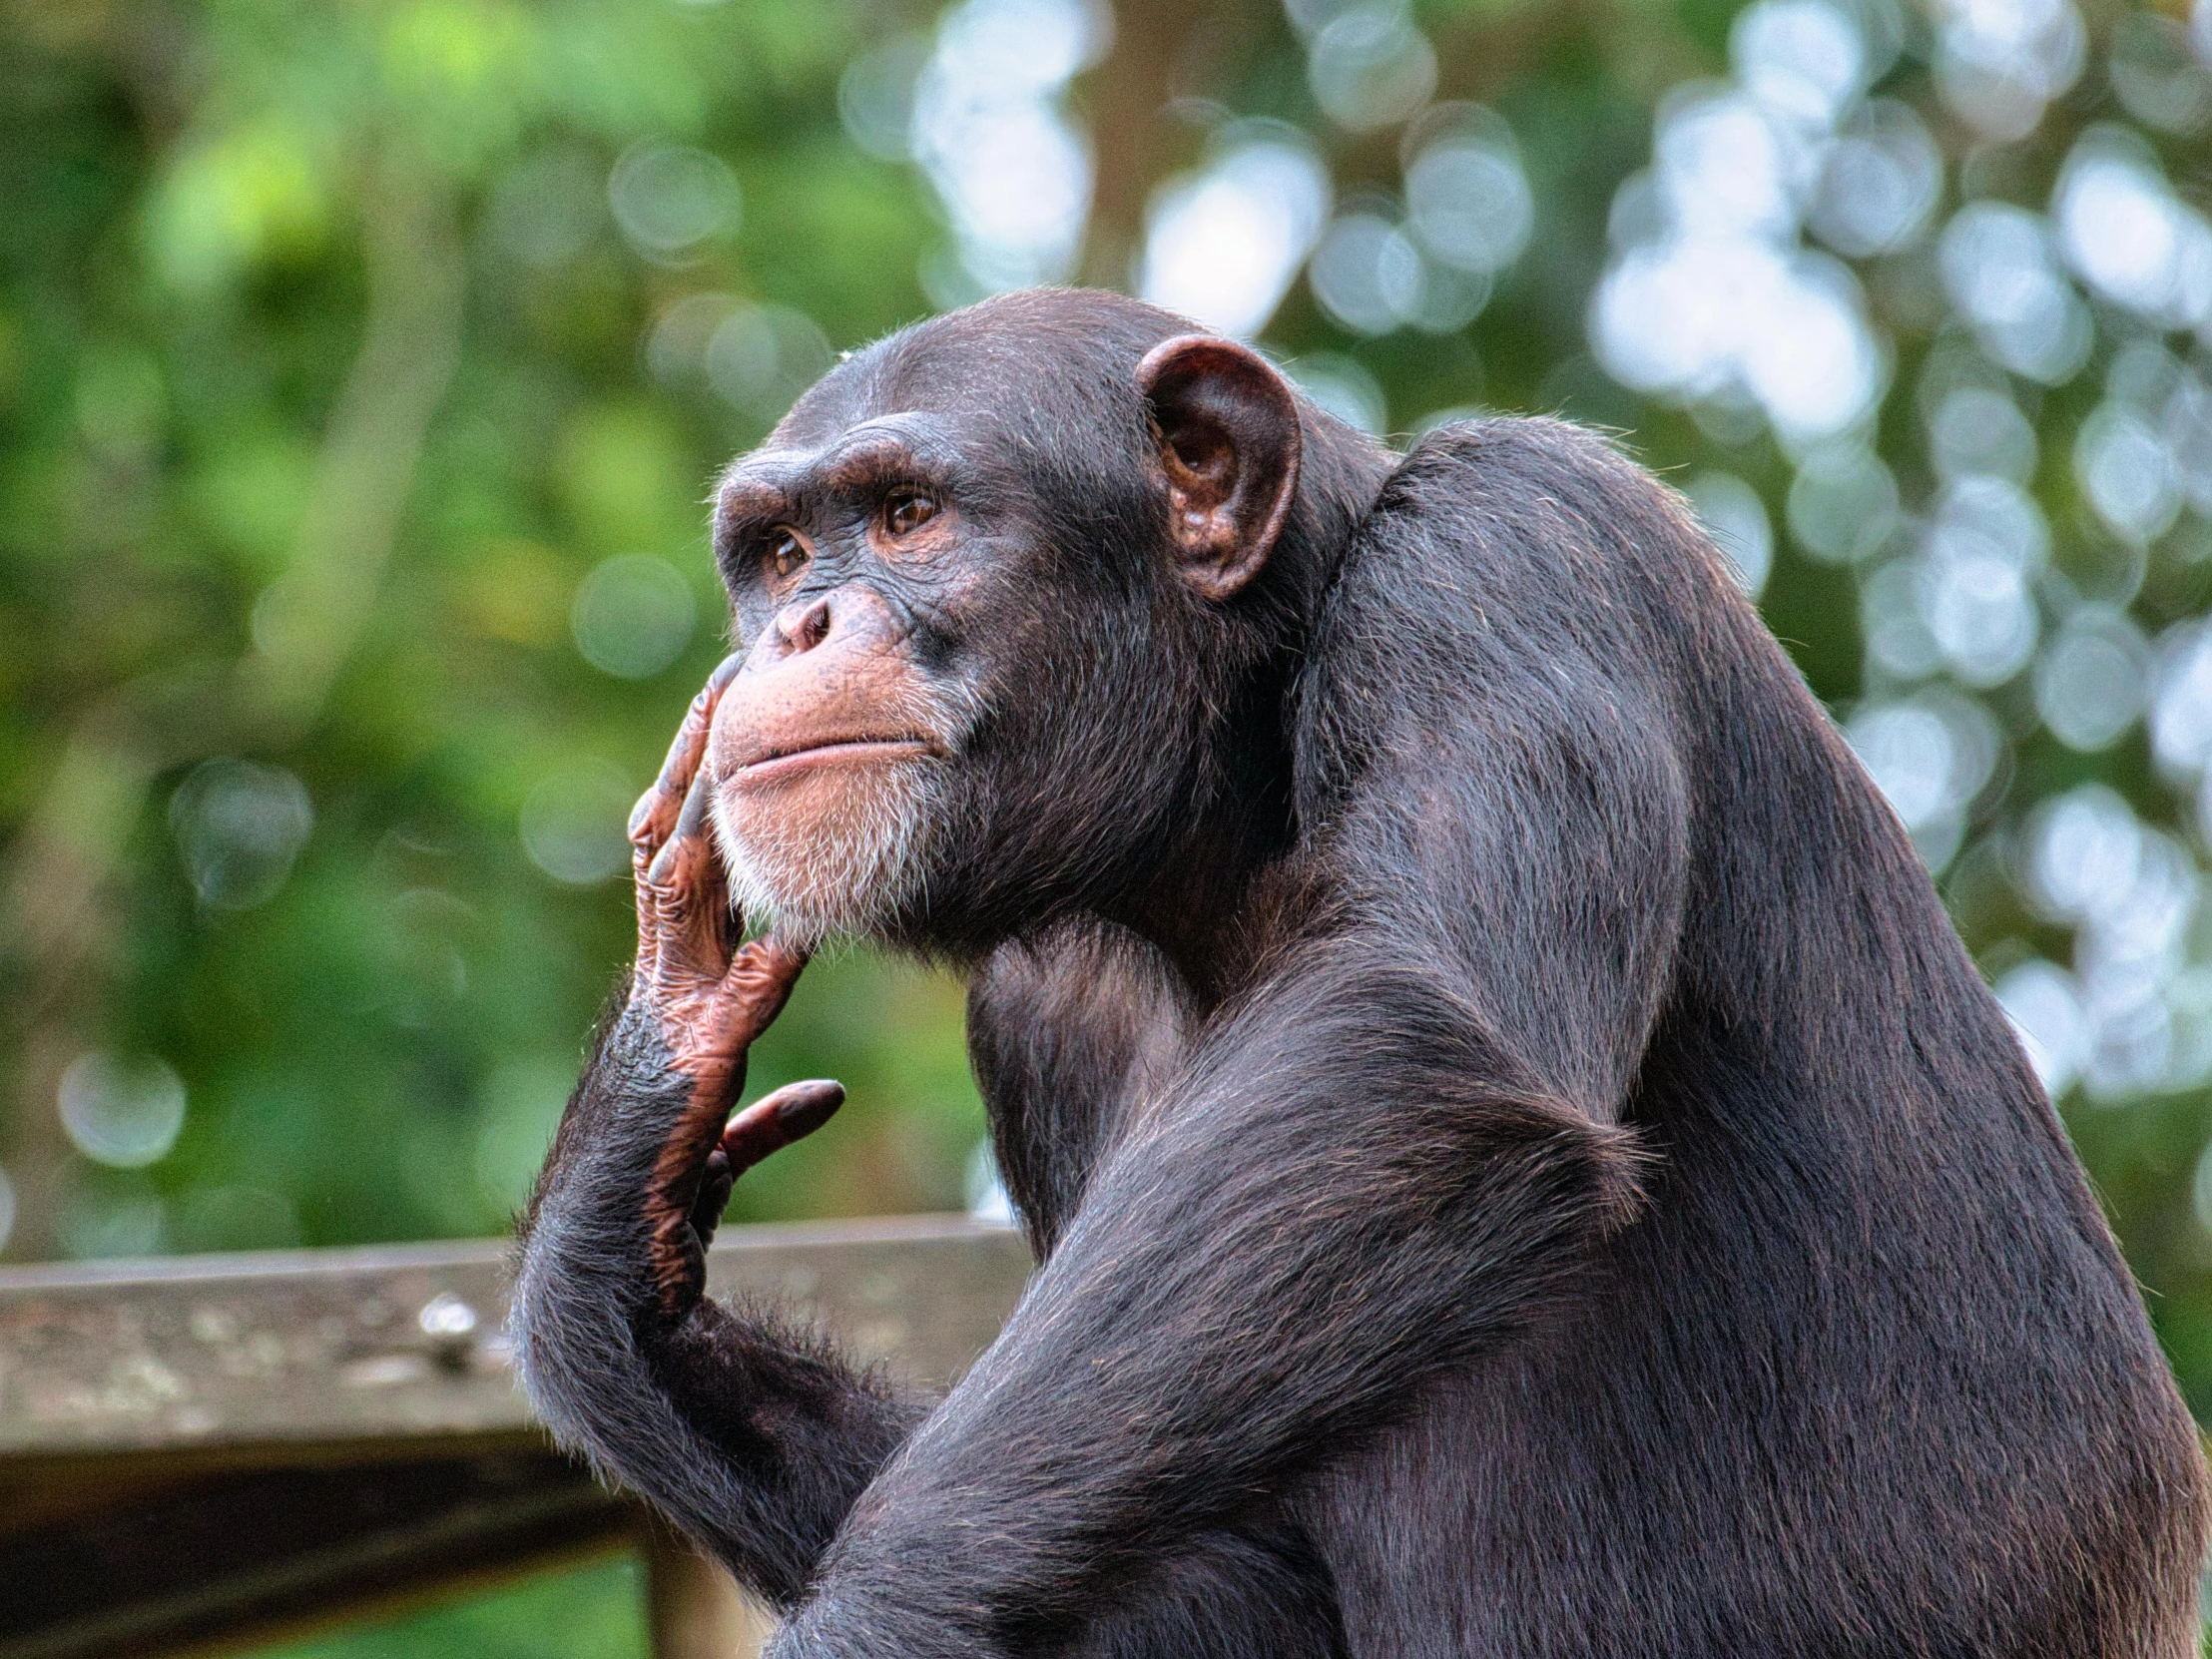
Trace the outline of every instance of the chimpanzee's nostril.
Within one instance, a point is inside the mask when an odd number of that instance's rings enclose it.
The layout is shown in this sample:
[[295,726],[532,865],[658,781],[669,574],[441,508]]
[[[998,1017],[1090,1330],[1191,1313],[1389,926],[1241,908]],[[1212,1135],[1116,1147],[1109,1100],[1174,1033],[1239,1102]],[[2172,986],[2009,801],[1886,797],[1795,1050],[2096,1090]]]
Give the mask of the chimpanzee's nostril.
[[802,653],[812,650],[823,643],[830,630],[832,617],[830,602],[826,598],[817,600],[803,608],[796,608],[779,620],[779,629],[793,652]]

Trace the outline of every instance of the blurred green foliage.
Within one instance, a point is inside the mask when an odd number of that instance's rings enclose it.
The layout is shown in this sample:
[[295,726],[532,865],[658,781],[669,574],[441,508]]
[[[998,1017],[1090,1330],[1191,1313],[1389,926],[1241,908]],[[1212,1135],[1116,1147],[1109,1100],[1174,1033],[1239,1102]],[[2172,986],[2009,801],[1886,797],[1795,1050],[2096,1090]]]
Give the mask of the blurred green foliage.
[[547,1655],[572,1655],[579,1659],[647,1659],[648,1649],[642,1615],[643,1575],[634,1559],[621,1558],[578,1570],[547,1575],[473,1600],[271,1651],[267,1659],[422,1659],[448,1655],[477,1659],[547,1659]]
[[[913,272],[931,221],[911,180],[842,142],[834,85],[868,17],[816,6],[546,6],[429,0],[395,6],[21,7],[0,53],[0,193],[14,222],[0,253],[0,814],[12,880],[6,965],[17,1255],[324,1243],[495,1232],[523,1194],[632,924],[606,847],[686,701],[726,646],[700,506],[713,467],[767,426],[696,384],[659,384],[641,362],[642,339],[673,296],[715,290],[803,305],[832,340],[854,342],[925,310]],[[959,1045],[957,989],[918,970],[852,955],[819,966],[755,1066],[762,1083],[828,1069],[854,1087],[847,1120],[739,1199],[741,1216],[957,1207],[979,1118]],[[105,1168],[66,1149],[53,1112],[60,1068],[94,1044],[174,1067],[191,1105],[175,1149],[148,1169]],[[658,265],[627,247],[608,208],[608,170],[641,143],[703,147],[728,163],[712,234]],[[268,816],[237,756],[303,782],[312,822],[299,845],[197,848],[173,802],[198,768],[233,814]],[[620,608],[594,635],[588,596],[629,564],[675,589],[657,634]]]

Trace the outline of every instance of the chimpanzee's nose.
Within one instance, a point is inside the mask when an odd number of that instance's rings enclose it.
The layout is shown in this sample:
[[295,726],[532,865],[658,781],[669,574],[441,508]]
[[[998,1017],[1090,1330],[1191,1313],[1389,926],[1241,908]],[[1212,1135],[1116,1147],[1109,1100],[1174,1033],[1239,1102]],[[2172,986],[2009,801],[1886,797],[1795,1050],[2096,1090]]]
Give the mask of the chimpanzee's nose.
[[793,675],[847,673],[850,663],[873,658],[895,648],[903,634],[896,616],[880,594],[860,584],[849,584],[797,596],[765,620],[746,647],[746,673],[756,676],[772,675],[791,685]]

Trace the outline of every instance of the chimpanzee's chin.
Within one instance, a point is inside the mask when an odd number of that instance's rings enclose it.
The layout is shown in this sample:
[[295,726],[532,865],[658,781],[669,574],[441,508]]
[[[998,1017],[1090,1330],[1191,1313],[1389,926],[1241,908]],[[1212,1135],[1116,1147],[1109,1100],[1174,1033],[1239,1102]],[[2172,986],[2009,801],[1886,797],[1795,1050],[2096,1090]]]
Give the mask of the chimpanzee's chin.
[[815,946],[835,938],[872,939],[884,933],[924,888],[932,836],[927,791],[909,788],[855,792],[840,811],[825,814],[778,813],[718,796],[714,823],[733,897],[751,926],[770,927],[792,943]]

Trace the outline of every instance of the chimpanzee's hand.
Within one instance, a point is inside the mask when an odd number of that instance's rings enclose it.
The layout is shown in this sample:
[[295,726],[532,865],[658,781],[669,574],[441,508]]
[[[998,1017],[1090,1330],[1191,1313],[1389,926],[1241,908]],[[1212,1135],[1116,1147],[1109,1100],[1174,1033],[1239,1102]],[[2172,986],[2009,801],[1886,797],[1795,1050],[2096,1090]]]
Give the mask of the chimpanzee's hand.
[[719,667],[689,709],[658,779],[641,800],[630,821],[639,934],[627,1019],[648,1023],[665,1049],[669,1068],[689,1084],[689,1096],[655,1162],[646,1198],[655,1279],[665,1313],[678,1316],[696,1304],[704,1289],[705,1253],[738,1174],[827,1121],[844,1098],[835,1081],[789,1084],[725,1122],[743,1083],[749,1046],[775,1019],[806,962],[806,955],[771,935],[742,945],[742,921],[735,911],[710,827],[713,781],[704,762],[715,705],[740,664],[734,655]]

